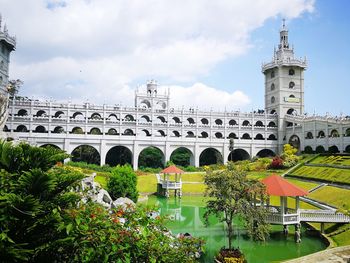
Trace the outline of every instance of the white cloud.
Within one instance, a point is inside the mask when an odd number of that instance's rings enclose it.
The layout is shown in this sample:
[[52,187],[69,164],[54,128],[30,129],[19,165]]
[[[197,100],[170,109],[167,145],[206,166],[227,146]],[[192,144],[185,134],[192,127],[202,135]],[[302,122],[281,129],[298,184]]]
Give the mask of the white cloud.
[[[232,92],[221,91],[198,83],[192,85],[202,76],[210,74],[210,70],[225,60],[234,58],[247,52],[251,46],[249,38],[251,32],[261,26],[268,19],[280,15],[293,19],[304,13],[313,11],[314,0],[306,0],[283,1],[277,0],[224,0],[172,1],[156,0],[148,1],[126,0],[73,0],[69,1],[45,0],[0,0],[1,11],[4,19],[8,24],[10,32],[17,35],[18,45],[11,68],[11,76],[25,80],[24,93],[34,95],[61,98],[83,99],[88,98],[97,103],[110,102],[132,104],[133,98],[133,90],[130,85],[141,79],[158,78],[182,85],[175,86],[171,96],[180,105],[196,105],[216,108],[225,105],[243,106],[249,104],[249,99],[232,85]],[[221,103],[211,99],[220,95]],[[187,102],[188,96],[196,96]]]

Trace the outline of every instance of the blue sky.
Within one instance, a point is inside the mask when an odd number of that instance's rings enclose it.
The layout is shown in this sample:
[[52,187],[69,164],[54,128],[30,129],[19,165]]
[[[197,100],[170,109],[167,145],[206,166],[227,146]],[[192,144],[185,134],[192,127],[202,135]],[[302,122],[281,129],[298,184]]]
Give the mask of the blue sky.
[[294,45],[296,57],[308,57],[309,65],[305,75],[305,110],[309,113],[325,113],[350,115],[348,83],[347,79],[350,72],[350,33],[349,27],[350,0],[291,0],[287,1],[275,0],[223,0],[173,1],[155,0],[151,2],[131,0],[70,0],[0,0],[0,5],[3,21],[7,23],[10,33],[17,36],[17,49],[12,55],[10,74],[12,79],[19,78],[25,82],[20,95],[39,98],[79,102],[88,100],[96,105],[101,103],[132,105],[135,88],[150,79],[157,79],[162,87],[171,89],[171,103],[173,107],[192,107],[249,111],[264,108],[264,82],[260,64],[271,59],[274,46],[278,45],[278,36],[282,18],[286,17],[290,43]]

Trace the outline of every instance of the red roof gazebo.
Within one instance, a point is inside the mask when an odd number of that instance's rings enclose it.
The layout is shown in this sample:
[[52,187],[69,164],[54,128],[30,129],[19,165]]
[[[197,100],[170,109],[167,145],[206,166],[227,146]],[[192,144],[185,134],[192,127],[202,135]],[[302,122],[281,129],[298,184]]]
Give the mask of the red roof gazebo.
[[[305,196],[309,193],[307,191],[294,185],[279,175],[274,174],[267,177],[261,181],[266,187],[266,191],[269,197],[266,205],[270,208],[269,222],[273,224],[283,224],[281,225],[295,224],[300,222],[299,209],[300,200],[299,199],[300,196]],[[270,196],[280,196],[280,206],[276,207],[270,206]],[[288,208],[287,203],[287,197],[295,197],[295,208]]]
[[172,165],[162,170],[160,173],[167,174],[183,174],[184,172],[184,171],[174,165]]
[[[158,183],[157,192],[168,197],[169,197],[169,190],[174,190],[175,192],[175,196],[177,196],[181,197],[182,193],[182,180],[181,175],[185,172],[174,165],[172,165],[160,171],[160,174],[163,174],[163,179],[160,178],[160,175],[157,175],[158,181]],[[172,174],[176,175],[175,176],[175,181],[170,181],[168,176]]]

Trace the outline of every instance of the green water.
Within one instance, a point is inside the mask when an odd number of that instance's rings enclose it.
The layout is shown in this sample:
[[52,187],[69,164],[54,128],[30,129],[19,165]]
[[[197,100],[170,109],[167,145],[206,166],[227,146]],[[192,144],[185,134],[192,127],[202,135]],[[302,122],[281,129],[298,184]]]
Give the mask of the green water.
[[[201,262],[213,262],[213,258],[219,249],[227,244],[227,238],[225,238],[224,225],[213,218],[210,221],[210,226],[205,228],[203,217],[205,211],[203,197],[193,196],[185,196],[180,200],[172,197],[168,199],[154,196],[149,196],[148,205],[155,205],[159,208],[161,215],[168,215],[171,219],[167,226],[169,227],[174,234],[183,233],[188,232],[194,236],[203,238],[206,241],[205,254]],[[260,262],[258,263],[271,262],[277,262],[302,256],[316,252],[325,249],[326,245],[318,238],[307,234],[306,229],[302,228],[301,237],[303,241],[297,245],[294,241],[294,226],[289,226],[289,234],[286,238],[282,233],[282,226],[271,226],[270,238],[267,242],[259,243],[251,241],[245,236],[243,227],[236,225],[235,234],[234,246],[240,248],[245,255],[249,263]]]

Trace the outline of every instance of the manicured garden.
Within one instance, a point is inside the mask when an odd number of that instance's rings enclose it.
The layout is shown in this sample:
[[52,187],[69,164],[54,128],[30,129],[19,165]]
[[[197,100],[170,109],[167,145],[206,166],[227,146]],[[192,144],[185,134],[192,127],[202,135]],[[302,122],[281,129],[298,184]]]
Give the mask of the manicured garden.
[[332,156],[318,156],[309,163],[314,164],[324,164],[342,166],[350,166],[350,155],[334,155],[336,156],[330,155]]

